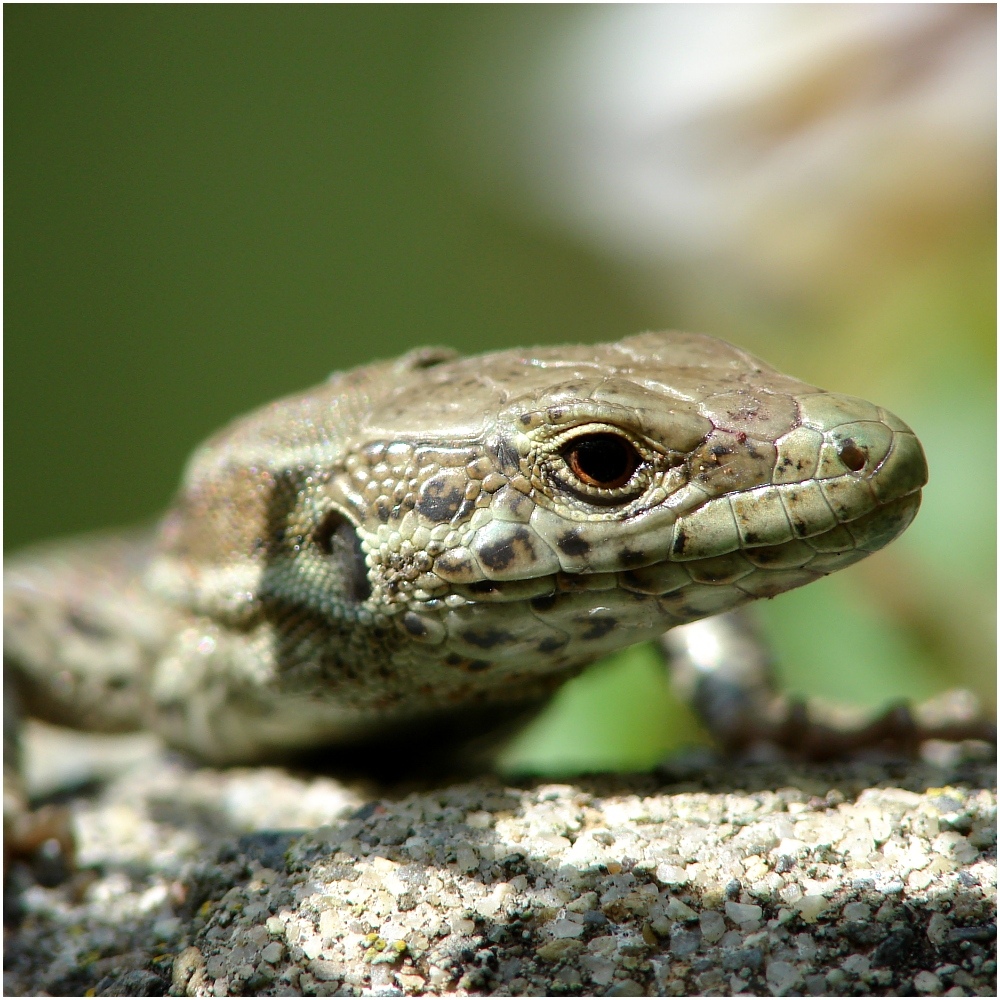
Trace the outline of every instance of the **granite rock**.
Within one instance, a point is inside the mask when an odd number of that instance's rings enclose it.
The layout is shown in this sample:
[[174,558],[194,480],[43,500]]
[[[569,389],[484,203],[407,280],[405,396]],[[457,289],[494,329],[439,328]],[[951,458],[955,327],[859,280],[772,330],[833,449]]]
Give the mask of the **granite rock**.
[[968,753],[914,762],[889,761],[823,766],[707,763],[702,770],[667,765],[656,774],[513,784],[491,777],[455,783],[378,787],[276,769],[200,770],[156,749],[99,787],[82,790],[69,801],[79,846],[76,871],[62,880],[39,878],[37,865],[14,864],[7,885],[6,995],[339,996],[698,996],[996,995],[996,795],[993,763],[974,747]]

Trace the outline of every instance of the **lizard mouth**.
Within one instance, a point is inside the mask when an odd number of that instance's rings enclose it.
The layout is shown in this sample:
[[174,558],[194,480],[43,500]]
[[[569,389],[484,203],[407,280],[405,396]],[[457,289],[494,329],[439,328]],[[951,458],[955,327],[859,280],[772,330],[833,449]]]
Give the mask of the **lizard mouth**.
[[757,599],[773,596],[804,585],[859,560],[891,541],[909,525],[919,508],[920,491],[890,501],[852,521],[803,540],[745,549],[723,556],[678,562],[668,559],[643,567],[614,573],[586,574],[558,573],[525,581],[486,581],[454,588],[467,602],[445,612],[433,636],[424,640],[444,644],[453,655],[485,666],[504,663],[504,670],[521,669],[529,661],[538,669],[561,670],[658,635],[672,627],[736,608]]
[[[534,608],[544,608],[563,594],[598,594],[616,590],[658,598],[689,592],[693,587],[730,588],[746,593],[746,599],[770,597],[853,564],[888,544],[906,529],[919,509],[922,494],[919,490],[879,506],[854,520],[843,522],[805,538],[741,547],[723,555],[695,557],[682,560],[667,558],[640,567],[612,572],[562,572],[529,579],[506,581],[481,580],[467,585],[453,585],[453,591],[472,603],[506,603],[529,600]],[[710,614],[726,608],[705,609],[698,614]]]

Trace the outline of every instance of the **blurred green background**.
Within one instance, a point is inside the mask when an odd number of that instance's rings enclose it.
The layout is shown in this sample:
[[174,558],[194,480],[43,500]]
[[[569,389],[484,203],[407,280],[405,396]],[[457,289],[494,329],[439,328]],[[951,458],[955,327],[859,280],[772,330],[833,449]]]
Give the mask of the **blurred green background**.
[[[886,266],[863,259],[857,266],[886,280],[845,296],[842,283],[803,302],[774,297],[751,302],[722,288],[704,298],[646,294],[627,266],[559,224],[513,184],[496,182],[481,149],[507,141],[502,89],[475,105],[490,83],[475,67],[544,47],[572,27],[580,9],[426,7],[26,6],[5,7],[5,549],[34,540],[152,518],[167,504],[192,446],[239,412],[320,380],[329,372],[431,342],[470,352],[516,345],[613,339],[647,328],[686,326],[738,341],[798,377],[879,401],[905,416],[926,443],[933,475],[922,514],[900,544],[853,570],[770,603],[761,610],[793,688],[873,703],[963,683],[991,700],[995,651],[995,550],[994,209],[989,193]],[[650,649],[623,654],[575,682],[506,757],[510,768],[562,773],[589,768],[648,766],[670,749],[701,738],[691,717],[671,700]]]

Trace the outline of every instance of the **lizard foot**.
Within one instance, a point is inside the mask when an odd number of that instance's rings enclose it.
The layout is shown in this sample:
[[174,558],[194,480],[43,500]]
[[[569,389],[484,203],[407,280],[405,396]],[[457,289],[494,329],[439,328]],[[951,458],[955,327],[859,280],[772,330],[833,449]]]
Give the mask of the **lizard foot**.
[[760,711],[742,714],[739,720],[731,720],[726,732],[717,734],[730,752],[755,756],[768,756],[768,750],[799,759],[824,760],[847,757],[869,751],[879,751],[915,757],[928,742],[956,744],[968,741],[996,744],[996,725],[982,715],[977,699],[969,691],[954,689],[914,706],[899,702],[872,716],[855,709],[831,705],[818,700],[805,701],[776,696]]

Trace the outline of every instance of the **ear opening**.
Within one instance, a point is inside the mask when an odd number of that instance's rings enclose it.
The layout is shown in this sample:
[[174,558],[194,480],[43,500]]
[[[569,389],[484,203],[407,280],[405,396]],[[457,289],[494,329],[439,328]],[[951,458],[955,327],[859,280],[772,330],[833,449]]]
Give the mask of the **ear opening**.
[[363,548],[355,525],[341,510],[334,508],[325,514],[313,533],[313,539],[318,549],[338,567],[343,584],[343,592],[345,599],[361,604],[371,596],[371,590]]

